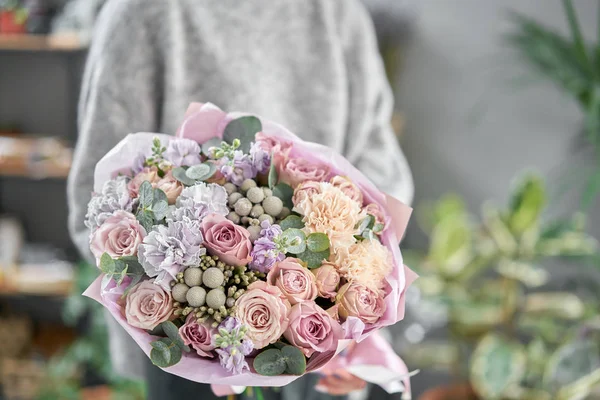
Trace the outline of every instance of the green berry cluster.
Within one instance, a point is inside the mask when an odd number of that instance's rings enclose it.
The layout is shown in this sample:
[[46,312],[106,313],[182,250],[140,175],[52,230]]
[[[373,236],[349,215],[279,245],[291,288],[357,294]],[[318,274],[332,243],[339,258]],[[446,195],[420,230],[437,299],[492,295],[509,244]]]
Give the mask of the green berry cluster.
[[221,261],[217,256],[203,255],[198,266],[189,267],[177,275],[176,280],[171,283],[173,300],[174,316],[185,317],[192,313],[200,323],[211,321],[214,328],[228,316],[233,316],[235,312],[235,302],[245,291],[248,286],[260,278],[264,278],[264,274],[255,271],[251,271],[244,267],[228,265]]

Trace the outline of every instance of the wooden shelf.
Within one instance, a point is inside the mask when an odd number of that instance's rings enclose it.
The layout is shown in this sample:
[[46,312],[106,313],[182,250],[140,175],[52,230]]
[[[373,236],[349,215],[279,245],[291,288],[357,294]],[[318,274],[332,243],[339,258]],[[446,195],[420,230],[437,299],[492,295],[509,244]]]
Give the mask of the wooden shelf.
[[0,34],[0,51],[4,50],[11,51],[46,51],[67,52],[80,51],[86,49],[88,45],[87,41],[82,40],[78,34],[71,34],[39,35],[17,34]]
[[62,168],[50,168],[41,170],[36,172],[31,170],[19,168],[5,168],[0,166],[0,177],[17,178],[22,178],[34,180],[43,180],[48,179],[65,180],[68,178],[69,172],[69,168],[64,167]]

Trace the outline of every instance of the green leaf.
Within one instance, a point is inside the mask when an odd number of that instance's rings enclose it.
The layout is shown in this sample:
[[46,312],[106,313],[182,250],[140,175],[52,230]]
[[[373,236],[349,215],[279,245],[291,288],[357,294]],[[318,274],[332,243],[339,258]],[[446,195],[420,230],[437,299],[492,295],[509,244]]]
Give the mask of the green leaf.
[[281,350],[275,348],[271,348],[264,351],[259,354],[254,360],[253,364],[254,368],[260,375],[269,376],[275,376],[280,375],[284,373],[287,367],[286,360]]
[[372,231],[375,233],[379,233],[382,232],[385,226],[384,224],[379,223],[375,223]]
[[145,181],[140,185],[139,192],[139,202],[142,207],[149,207],[152,205],[154,196],[154,191],[152,186],[150,182],[146,181]]
[[[277,184],[278,176],[276,168],[275,163],[271,163],[271,164],[268,175],[268,185],[270,189],[274,189],[274,188]],[[271,159],[273,159],[273,152],[271,155]]]
[[526,365],[526,357],[521,345],[515,342],[510,342],[501,337],[494,334],[489,334],[482,339],[477,346],[473,354],[471,362],[471,382],[475,390],[481,397],[487,399],[495,399],[502,398],[504,392],[512,386],[520,382],[525,373]]
[[172,170],[172,174],[175,179],[187,186],[191,186],[195,184],[197,182],[194,180],[189,178],[186,173],[186,169],[182,167],[177,167]]
[[179,334],[178,327],[174,323],[170,321],[166,321],[161,324],[164,333],[182,350],[186,352],[190,352],[190,349],[183,341]]
[[222,141],[223,140],[217,137],[213,137],[207,141],[203,144],[201,146],[202,153],[209,157],[213,155],[209,152],[212,147],[217,147],[221,146]]
[[373,229],[376,220],[374,216],[370,214],[367,214],[367,215],[360,223],[358,227],[359,234],[362,234],[365,230],[369,230]]
[[330,249],[320,252],[315,253],[307,249],[307,250],[302,253],[296,255],[299,259],[307,263],[308,268],[312,269],[320,267],[323,261],[325,261],[329,258],[330,254]]
[[306,359],[303,353],[297,348],[293,346],[287,345],[281,348],[281,352],[284,358],[287,367],[285,372],[294,375],[302,375],[306,370]]
[[322,252],[330,248],[330,243],[329,239],[327,235],[323,233],[311,233],[306,239],[306,245],[309,250],[314,253]]
[[279,183],[272,188],[273,195],[281,199],[285,207],[292,209],[294,205],[293,204],[292,199],[294,192],[293,188],[289,185],[285,183]]
[[284,231],[291,228],[300,229],[304,228],[304,223],[302,222],[302,218],[296,215],[290,215],[280,222],[279,221],[280,228],[281,226],[282,231]]
[[298,254],[304,252],[306,249],[306,235],[302,230],[294,228],[290,228],[282,233],[281,238],[287,240],[287,252],[294,254]]
[[101,271],[105,274],[113,274],[115,271],[115,262],[109,254],[105,252],[106,253],[103,253],[100,259],[100,263],[99,267]]
[[146,210],[139,210],[136,216],[137,219],[140,223],[145,229],[148,233],[151,231],[152,227],[154,224],[154,215],[152,211]]
[[508,223],[512,232],[519,235],[531,228],[537,223],[546,203],[546,195],[544,185],[542,178],[536,175],[529,174],[520,178],[518,183],[511,196],[510,206],[510,214],[508,218]]
[[162,202],[155,203],[152,208],[153,218],[155,221],[159,221],[163,220],[166,216],[169,208],[168,202],[164,201],[160,201]]
[[125,257],[120,257],[119,260],[124,262],[127,266],[129,275],[143,275],[145,272],[142,266],[139,261],[137,256],[123,256]]
[[116,282],[117,286],[120,286],[123,282],[123,281],[127,275],[127,273],[128,269],[126,265],[121,272],[120,272],[118,280]]
[[164,368],[172,366],[176,364],[181,360],[182,354],[182,350],[169,338],[162,338],[157,341],[151,342],[152,349],[150,354],[151,360],[153,364],[159,367]]
[[544,373],[544,381],[553,388],[556,389],[570,384],[600,368],[600,358],[599,354],[600,350],[597,344],[590,340],[578,340],[565,344],[556,350],[551,356],[546,365],[546,369]]
[[199,181],[205,180],[210,178],[214,174],[216,170],[216,166],[211,163],[204,163],[202,164],[194,165],[187,169],[186,174],[187,177],[194,180]]
[[459,215],[459,216],[444,218],[435,226],[432,232],[429,253],[429,257],[433,266],[437,268],[439,272],[448,277],[453,277],[459,275],[473,258],[472,239],[472,231],[467,219]]
[[262,124],[260,120],[253,116],[244,116],[231,121],[226,127],[223,136],[223,140],[231,144],[235,138],[239,139],[241,144],[239,149],[245,153],[249,152],[251,145],[251,143],[255,141],[255,135],[262,130]]

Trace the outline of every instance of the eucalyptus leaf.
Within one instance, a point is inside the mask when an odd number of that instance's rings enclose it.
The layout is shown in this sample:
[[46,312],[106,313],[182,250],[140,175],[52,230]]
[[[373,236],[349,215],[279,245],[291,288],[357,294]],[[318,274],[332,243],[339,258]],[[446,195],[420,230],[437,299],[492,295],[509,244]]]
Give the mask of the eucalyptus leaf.
[[330,255],[330,249],[320,252],[315,253],[307,249],[307,250],[301,253],[296,255],[296,257],[303,261],[307,263],[308,268],[313,269],[320,267],[322,263],[328,259]]
[[287,345],[281,348],[281,352],[284,358],[287,367],[285,372],[294,375],[302,375],[306,370],[306,359],[303,353],[297,348],[293,346]]
[[306,246],[311,252],[315,253],[322,252],[330,248],[330,242],[328,237],[326,234],[322,233],[315,232],[310,234],[306,239]]
[[255,135],[262,130],[262,124],[260,120],[253,116],[245,116],[233,120],[227,124],[223,134],[223,140],[230,144],[232,144],[234,139],[239,139],[241,144],[239,149],[245,153],[249,152],[252,143],[255,139]]
[[305,225],[302,221],[302,218],[296,215],[290,215],[280,222],[279,221],[280,228],[281,226],[282,231],[284,231],[291,228],[302,229],[303,229]]
[[139,261],[137,256],[126,256],[124,257],[120,257],[119,260],[123,262],[127,265],[129,275],[143,275],[145,272],[142,266]]
[[187,177],[196,181],[206,180],[212,176],[216,170],[216,168],[213,164],[205,163],[204,164],[200,164],[189,167],[186,172]]
[[281,233],[281,238],[287,240],[288,245],[286,249],[288,253],[296,254],[303,253],[306,249],[306,237],[305,233],[301,230],[296,228],[289,228]]
[[100,263],[99,267],[101,271],[105,274],[113,274],[115,271],[115,262],[109,254],[105,252],[106,253],[103,253],[100,259]]
[[[268,177],[268,185],[270,189],[272,189],[277,185],[278,175],[276,168],[275,163],[272,162],[269,170]],[[273,152],[271,155],[271,159],[273,159]]]
[[490,399],[497,399],[502,398],[507,389],[514,385],[518,384],[524,376],[526,368],[526,358],[525,353],[520,344],[516,342],[510,342],[500,336],[493,334],[488,334],[478,344],[473,354],[471,361],[471,382],[474,389],[481,398]]
[[214,147],[219,147],[223,140],[217,137],[213,137],[207,141],[201,146],[202,152],[204,154],[209,157],[213,156],[210,153],[210,149]]
[[177,167],[172,170],[172,174],[174,178],[183,184],[187,186],[191,186],[195,184],[196,182],[195,180],[188,177],[186,173],[186,169],[182,167]]
[[254,360],[253,364],[254,368],[260,375],[269,376],[275,376],[280,375],[284,373],[287,367],[286,359],[283,354],[281,350],[275,348],[271,348],[264,351],[259,354]]
[[161,325],[164,332],[180,349],[186,352],[190,352],[190,349],[183,341],[179,334],[179,331],[177,327],[173,322],[169,321],[164,321]]
[[127,275],[128,268],[125,266],[122,271],[121,271],[117,280],[116,281],[117,286],[120,286]]
[[169,207],[168,203],[165,201],[160,201],[162,202],[155,203],[152,208],[153,218],[156,221],[160,221],[164,219],[166,217]]
[[153,364],[159,367],[164,368],[172,366],[176,364],[181,360],[182,354],[182,350],[169,338],[162,338],[157,341],[151,343],[152,349],[150,354],[151,360]]
[[140,185],[139,192],[139,202],[142,207],[149,207],[152,205],[154,196],[154,191],[152,186],[150,182],[146,181],[145,181]]
[[153,207],[157,204],[159,203],[166,202],[168,203],[168,198],[164,191],[160,189],[154,187],[153,192],[153,204],[152,202]]
[[366,214],[368,215],[359,223],[358,230],[358,231],[361,235],[367,229],[371,230],[374,226],[375,222],[376,221],[374,216],[370,214]]
[[138,221],[144,228],[147,232],[150,232],[154,223],[154,216],[152,212],[153,211],[145,210],[141,210],[137,213],[136,217]]
[[292,199],[294,192],[293,188],[289,185],[281,182],[274,186],[272,190],[274,195],[282,200],[284,206],[290,209],[292,209],[294,205],[293,204]]
[[375,223],[373,227],[373,231],[374,233],[378,233],[382,232],[385,226],[384,225],[384,224],[379,223]]

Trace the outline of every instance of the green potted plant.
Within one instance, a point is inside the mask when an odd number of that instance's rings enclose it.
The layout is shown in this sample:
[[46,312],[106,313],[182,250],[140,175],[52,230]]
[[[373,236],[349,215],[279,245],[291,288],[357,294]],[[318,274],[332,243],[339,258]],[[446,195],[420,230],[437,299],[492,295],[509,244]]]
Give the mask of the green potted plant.
[[590,298],[566,291],[549,291],[545,286],[549,280],[549,270],[544,267],[548,261],[561,260],[566,257],[583,257],[596,254],[598,242],[584,232],[584,222],[580,215],[565,221],[543,221],[542,216],[546,201],[545,187],[540,177],[529,174],[522,177],[512,192],[508,207],[500,209],[490,204],[484,205],[480,222],[469,214],[462,200],[456,196],[447,196],[426,208],[419,216],[419,221],[431,238],[427,254],[409,256],[406,262],[417,270],[421,277],[416,283],[422,297],[417,313],[426,309],[445,310],[450,341],[434,344],[426,341],[412,348],[405,356],[412,366],[421,367],[443,364],[455,375],[458,386],[436,389],[424,395],[422,400],[465,399],[511,399],[566,400],[583,399],[600,381],[600,322],[597,296]]
[[0,2],[0,34],[24,34],[26,31],[26,25],[28,13],[26,9],[22,6],[18,0],[5,0]]

